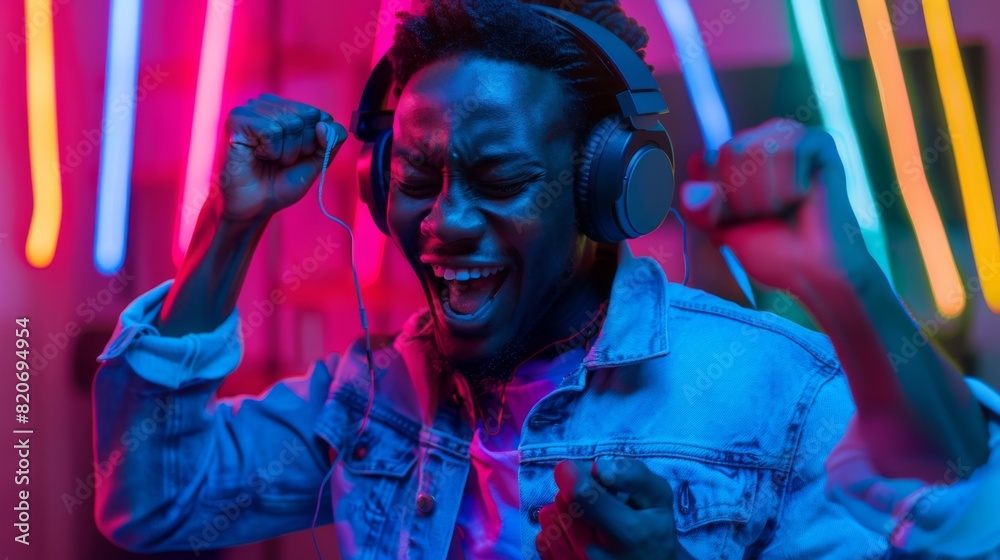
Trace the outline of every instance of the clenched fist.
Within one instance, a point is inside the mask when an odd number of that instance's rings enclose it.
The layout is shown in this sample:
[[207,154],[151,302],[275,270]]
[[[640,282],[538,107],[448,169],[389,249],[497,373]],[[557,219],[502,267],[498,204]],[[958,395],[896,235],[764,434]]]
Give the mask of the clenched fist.
[[333,141],[335,154],[348,135],[343,125],[335,123],[329,114],[311,106],[269,94],[263,94],[230,112],[225,125],[224,139],[228,142],[226,161],[227,180],[220,186],[223,204],[223,216],[229,220],[242,221],[269,216],[301,199],[320,174],[327,145]]
[[767,286],[788,289],[803,304],[832,341],[858,409],[847,437],[840,444],[841,452],[832,463],[831,481],[850,492],[857,492],[861,481],[875,481],[874,473],[885,477],[937,483],[952,464],[968,466],[956,474],[965,477],[988,458],[986,427],[981,410],[959,373],[937,349],[899,301],[898,296],[866,249],[848,199],[845,173],[832,137],[824,131],[781,119],[775,119],[740,133],[721,147],[715,163],[693,162],[690,171],[695,180],[682,186],[681,210],[693,225],[706,232],[715,244],[730,246],[752,278]]
[[583,461],[561,461],[555,468],[554,475],[558,490],[553,503],[542,507],[539,513],[540,532],[535,537],[536,548],[543,560],[588,560],[635,559],[694,560],[677,539],[674,520],[673,495],[669,481],[652,472],[645,464],[635,458],[620,458],[616,460],[603,459],[590,463]]
[[795,121],[773,119],[757,127],[741,132],[720,148],[717,161],[709,165],[697,160],[689,168],[694,182],[685,183],[681,191],[681,211],[694,226],[705,231],[716,244],[730,246],[749,275],[763,284],[775,288],[789,288],[796,296],[826,282],[846,282],[874,270],[874,261],[868,253],[848,199],[845,175],[833,138],[823,130],[805,127]]

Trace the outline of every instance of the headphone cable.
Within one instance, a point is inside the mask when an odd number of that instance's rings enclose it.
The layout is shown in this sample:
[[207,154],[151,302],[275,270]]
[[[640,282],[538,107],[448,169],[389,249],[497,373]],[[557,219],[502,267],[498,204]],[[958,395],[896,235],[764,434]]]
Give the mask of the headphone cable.
[[331,138],[334,129],[327,124],[327,144],[320,176],[318,191],[318,199],[319,207],[326,217],[346,229],[350,238],[350,261],[353,281],[358,302],[361,325],[364,331],[367,364],[370,380],[368,400],[365,413],[359,428],[358,435],[362,434],[366,427],[373,403],[375,388],[375,370],[370,338],[370,333],[358,278],[357,270],[354,259],[354,238],[352,229],[344,222],[329,213],[325,208],[323,200],[323,190],[327,168],[329,164],[333,148],[336,144],[336,138]]

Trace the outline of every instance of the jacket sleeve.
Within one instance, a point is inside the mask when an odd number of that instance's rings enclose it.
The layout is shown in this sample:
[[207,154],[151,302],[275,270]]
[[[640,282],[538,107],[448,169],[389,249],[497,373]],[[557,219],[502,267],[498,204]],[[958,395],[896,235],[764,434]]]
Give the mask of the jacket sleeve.
[[794,454],[777,515],[777,521],[771,541],[761,554],[762,559],[849,559],[867,560],[887,557],[888,543],[885,537],[861,524],[841,505],[830,501],[824,494],[826,479],[824,462],[834,445],[841,437],[855,409],[843,372],[838,370],[822,381],[811,402],[799,403],[808,407],[797,440],[794,444]]
[[[318,492],[330,466],[327,444],[313,433],[313,427],[323,409],[338,359],[336,355],[315,364],[307,375],[278,382],[260,396],[220,399],[214,394],[226,375],[235,369],[243,354],[236,310],[213,332],[176,337],[161,337],[150,321],[158,313],[169,286],[169,281],[138,298],[122,313],[116,331],[99,360],[100,364],[93,386],[96,522],[103,535],[122,548],[142,552],[211,549],[247,543],[310,527],[317,507]],[[324,496],[317,523],[331,523],[329,496]]]
[[[930,485],[918,480],[882,478],[867,459],[863,437],[850,428],[828,459],[829,482],[827,490],[829,497],[845,506],[864,524],[887,535],[895,553],[901,557],[923,559],[946,559],[959,558],[1000,559],[1000,394],[979,381],[969,378],[967,382],[974,396],[982,405],[988,423],[990,456],[985,464],[969,474],[970,466],[951,463],[942,468],[941,479]],[[960,475],[969,475],[961,480]]]

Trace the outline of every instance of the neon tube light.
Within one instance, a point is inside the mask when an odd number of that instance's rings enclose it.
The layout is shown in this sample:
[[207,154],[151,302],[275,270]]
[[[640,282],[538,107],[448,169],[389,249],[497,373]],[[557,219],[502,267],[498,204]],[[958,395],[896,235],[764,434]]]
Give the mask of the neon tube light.
[[[657,5],[673,40],[683,75],[706,146],[709,150],[716,151],[733,136],[731,122],[709,58],[688,0],[657,0]],[[748,300],[756,307],[756,303],[749,277],[733,252],[728,247],[722,246],[721,251],[734,279]]]
[[214,8],[215,0],[207,0],[206,13],[197,81],[193,120],[187,165],[180,204],[177,217],[176,238],[173,254],[175,264],[179,266],[190,242],[198,215],[197,210],[207,198],[216,147],[222,99],[223,85],[234,6],[225,7],[221,9]]
[[810,77],[816,92],[824,92],[817,99],[822,117],[827,129],[832,133],[845,168],[849,201],[860,225],[862,236],[870,253],[892,284],[892,277],[888,251],[879,215],[876,211],[871,182],[864,161],[857,132],[851,117],[843,82],[830,36],[830,30],[820,0],[791,0],[794,20],[805,56]]
[[926,265],[932,293],[939,311],[946,317],[954,317],[961,313],[965,305],[965,294],[941,218],[930,190],[923,167],[910,165],[911,162],[922,160],[910,104],[897,51],[891,20],[884,0],[858,0],[864,28],[880,93],[894,166],[905,206],[913,223],[919,248]]
[[716,150],[733,136],[732,128],[726,107],[693,13],[690,6],[686,0],[658,0],[657,5],[673,40],[684,78],[707,148],[711,150]]
[[1000,235],[982,143],[966,75],[963,67],[948,0],[924,0],[924,13],[933,58],[957,165],[958,175],[973,251],[986,303],[994,313],[1000,314],[1000,277],[990,268],[990,263],[1000,261]]
[[[142,0],[112,0],[109,30],[104,112],[104,134],[101,152],[94,252],[95,267],[104,274],[113,274],[121,268],[125,258],[132,168],[135,113],[135,102],[138,68],[142,4]],[[119,111],[124,104],[124,115],[113,117],[120,122],[108,122],[114,111]]]
[[[53,28],[50,16],[49,21],[26,34],[28,132],[29,140],[29,156],[32,181],[33,207],[25,250],[27,262],[37,268],[45,268],[52,262],[57,244],[62,214],[62,190],[58,148],[54,66]],[[49,0],[25,0],[25,11],[26,21],[32,21],[32,14],[51,11]]]

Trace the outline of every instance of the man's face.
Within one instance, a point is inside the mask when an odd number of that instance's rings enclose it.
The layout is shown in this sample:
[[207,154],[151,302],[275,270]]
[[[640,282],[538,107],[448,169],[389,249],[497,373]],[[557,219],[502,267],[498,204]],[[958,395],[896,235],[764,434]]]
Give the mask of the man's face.
[[[394,121],[388,218],[391,235],[415,270],[427,295],[435,322],[437,342],[445,358],[457,367],[497,369],[514,367],[504,358],[522,354],[536,343],[526,337],[570,284],[579,281],[586,242],[576,226],[573,198],[573,117],[568,115],[566,94],[556,75],[525,65],[478,58],[452,58],[429,65],[414,75],[401,94]],[[570,333],[546,333],[561,338]]]

